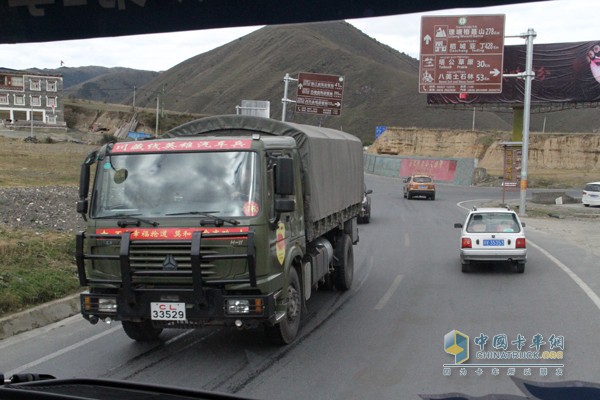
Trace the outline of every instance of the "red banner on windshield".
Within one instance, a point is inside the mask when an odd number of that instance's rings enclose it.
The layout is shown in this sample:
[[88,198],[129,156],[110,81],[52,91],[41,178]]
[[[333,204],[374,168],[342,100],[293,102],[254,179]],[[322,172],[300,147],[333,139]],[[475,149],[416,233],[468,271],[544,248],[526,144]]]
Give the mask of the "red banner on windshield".
[[161,141],[125,142],[115,143],[110,153],[143,153],[166,152],[212,151],[219,150],[234,150],[247,149],[251,148],[251,139],[216,140],[196,139],[188,139],[184,140],[178,139],[177,140]]

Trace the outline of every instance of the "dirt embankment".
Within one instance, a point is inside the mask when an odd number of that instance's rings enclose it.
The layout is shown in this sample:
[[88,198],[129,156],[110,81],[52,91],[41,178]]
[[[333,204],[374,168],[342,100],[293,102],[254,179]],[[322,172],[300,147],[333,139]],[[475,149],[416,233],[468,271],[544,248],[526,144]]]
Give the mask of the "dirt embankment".
[[[389,127],[368,149],[368,153],[393,155],[449,158],[474,158],[478,160],[477,166],[486,169],[491,175],[501,175],[503,167],[503,142],[511,141],[511,132],[452,131]],[[578,187],[587,182],[600,179],[600,134],[545,134],[532,132],[530,136],[529,145],[528,171],[530,178],[549,181],[559,181],[571,187]]]
[[202,117],[204,115],[167,111],[160,111],[157,113],[155,109],[139,108],[134,108],[129,105],[110,104],[81,100],[72,100],[65,103],[65,118],[68,128],[84,132],[88,132],[114,134],[120,128],[128,124],[133,120],[137,121],[134,131],[155,134],[157,123],[159,132],[164,132],[172,128],[192,120]]

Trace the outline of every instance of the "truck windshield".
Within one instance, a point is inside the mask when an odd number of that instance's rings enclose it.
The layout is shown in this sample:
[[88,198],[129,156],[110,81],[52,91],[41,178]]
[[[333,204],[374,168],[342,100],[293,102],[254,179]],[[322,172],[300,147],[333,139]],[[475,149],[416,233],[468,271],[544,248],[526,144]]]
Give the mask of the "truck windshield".
[[115,215],[160,216],[200,212],[209,212],[216,216],[254,216],[260,212],[259,183],[256,152],[226,152],[176,153],[152,154],[120,154],[107,156],[99,164],[94,187],[91,214],[93,218],[109,217]]

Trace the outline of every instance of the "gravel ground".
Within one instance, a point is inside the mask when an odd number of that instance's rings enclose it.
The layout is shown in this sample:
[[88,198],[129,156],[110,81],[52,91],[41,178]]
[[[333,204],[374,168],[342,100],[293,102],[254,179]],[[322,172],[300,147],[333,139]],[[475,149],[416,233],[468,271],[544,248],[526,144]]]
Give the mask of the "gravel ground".
[[37,230],[50,230],[69,233],[83,229],[85,221],[76,211],[76,202],[78,198],[78,188],[61,186],[47,186],[45,187],[17,188],[0,188],[0,222],[7,226],[14,228],[27,228]]

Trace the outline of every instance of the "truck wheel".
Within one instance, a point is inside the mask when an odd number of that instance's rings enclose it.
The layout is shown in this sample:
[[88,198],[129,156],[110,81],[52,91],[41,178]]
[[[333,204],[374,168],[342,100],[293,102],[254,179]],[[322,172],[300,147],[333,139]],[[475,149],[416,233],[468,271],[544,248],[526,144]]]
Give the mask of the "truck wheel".
[[302,304],[301,287],[299,278],[295,268],[291,267],[289,274],[289,279],[286,302],[287,304],[287,310],[285,318],[278,324],[274,326],[265,326],[265,333],[270,340],[277,344],[289,344],[293,342],[296,337],[299,330],[301,320]]
[[151,321],[145,320],[141,322],[127,321],[122,321],[122,326],[127,336],[134,340],[141,342],[152,341],[157,340],[162,331],[162,328],[153,327]]
[[334,256],[337,260],[338,265],[334,267],[334,280],[336,288],[343,291],[349,290],[351,286],[353,278],[353,267],[354,263],[353,256],[353,248],[351,240],[347,234],[343,234],[340,238],[334,252]]

